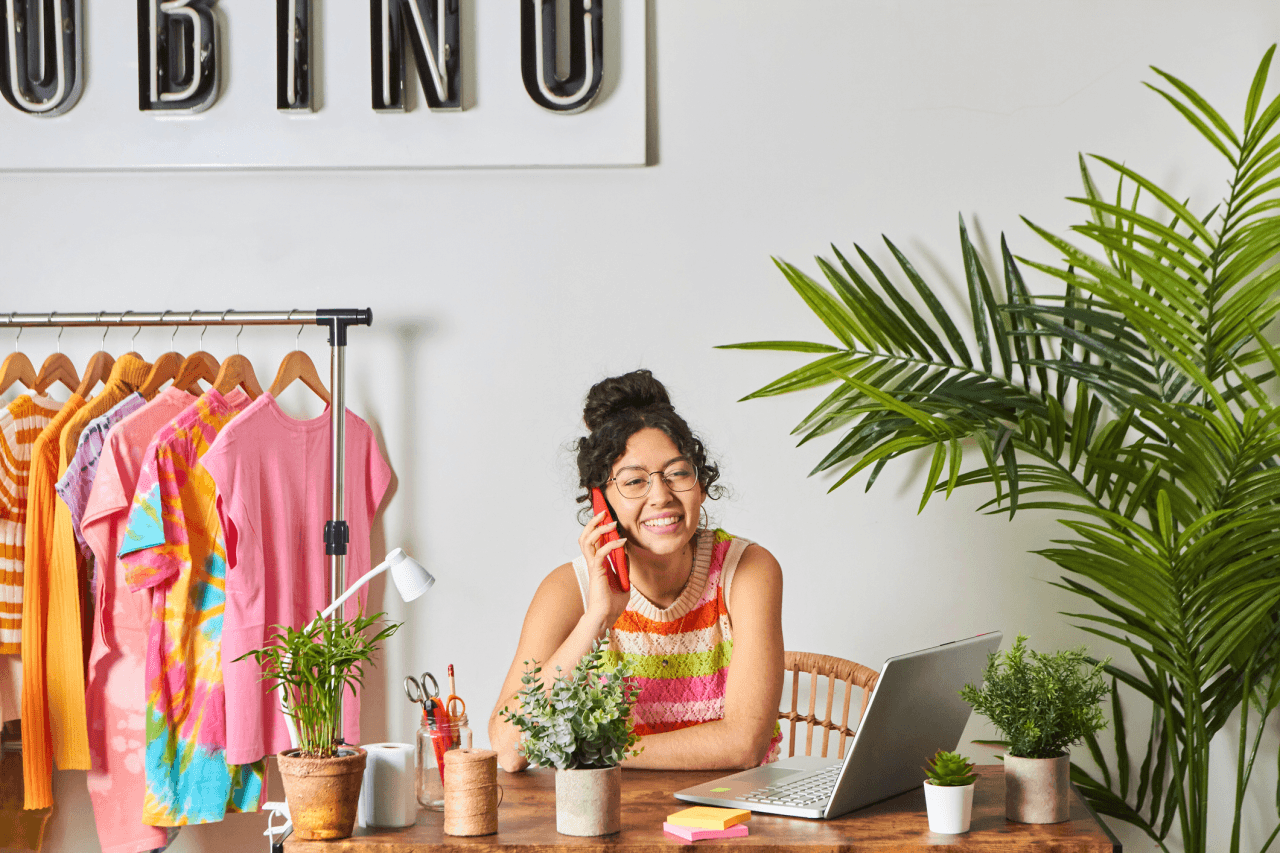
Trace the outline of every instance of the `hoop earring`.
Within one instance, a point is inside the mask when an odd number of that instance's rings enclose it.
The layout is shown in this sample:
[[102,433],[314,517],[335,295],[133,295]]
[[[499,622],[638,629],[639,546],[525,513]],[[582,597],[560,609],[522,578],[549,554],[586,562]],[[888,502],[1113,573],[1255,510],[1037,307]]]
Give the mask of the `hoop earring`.
[[701,532],[706,530],[709,525],[709,515],[705,509],[705,505],[700,508],[700,521],[698,530]]

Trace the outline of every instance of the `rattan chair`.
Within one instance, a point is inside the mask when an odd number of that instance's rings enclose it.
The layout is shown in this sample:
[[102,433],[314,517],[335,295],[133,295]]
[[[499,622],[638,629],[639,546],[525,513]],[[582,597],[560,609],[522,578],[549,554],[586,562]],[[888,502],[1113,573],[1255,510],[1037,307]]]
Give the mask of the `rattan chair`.
[[[868,704],[871,693],[878,679],[878,672],[849,660],[820,654],[786,651],[784,655],[784,669],[790,673],[790,710],[779,711],[779,719],[789,721],[788,758],[795,755],[797,725],[806,725],[804,756],[812,755],[814,728],[822,728],[821,757],[828,757],[829,740],[832,730],[840,733],[836,758],[843,758],[847,739],[854,735]],[[805,715],[798,712],[801,673],[809,674],[808,695],[808,711]],[[861,705],[852,728],[849,720],[853,688],[860,688],[862,693]],[[844,685],[841,715],[838,722],[831,717],[838,684]],[[821,717],[815,716],[818,700],[820,676],[826,678],[825,697],[825,711]],[[784,695],[784,707],[788,704]]]

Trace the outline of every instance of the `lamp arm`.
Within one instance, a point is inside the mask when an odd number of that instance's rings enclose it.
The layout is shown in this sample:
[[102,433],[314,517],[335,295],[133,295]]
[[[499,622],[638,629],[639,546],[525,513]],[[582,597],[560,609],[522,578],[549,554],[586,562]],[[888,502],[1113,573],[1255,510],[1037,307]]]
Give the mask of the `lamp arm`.
[[366,573],[332,603],[322,611],[312,623],[312,625],[328,617],[340,607],[344,602],[375,577],[384,572],[390,567],[390,562],[384,562],[377,567]]

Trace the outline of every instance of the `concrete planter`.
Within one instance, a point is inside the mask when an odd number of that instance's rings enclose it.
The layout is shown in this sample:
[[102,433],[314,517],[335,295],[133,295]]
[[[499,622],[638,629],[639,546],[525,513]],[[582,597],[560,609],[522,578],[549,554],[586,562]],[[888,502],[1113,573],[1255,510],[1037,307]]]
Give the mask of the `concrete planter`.
[[1064,822],[1069,819],[1070,771],[1069,755],[1064,754],[1055,758],[1037,759],[1006,755],[1004,761],[1006,816],[1009,820],[1022,823],[1045,824]]
[[613,767],[598,769],[556,770],[556,828],[558,833],[573,836],[599,836],[618,832],[621,826],[620,819],[621,798],[620,793],[621,767]]
[[929,827],[931,832],[945,834],[958,834],[968,832],[970,828],[975,783],[963,786],[940,786],[925,780],[924,787]]
[[297,755],[297,750],[286,751],[276,756],[296,838],[304,840],[330,840],[350,837],[353,832],[367,755],[363,748],[350,746],[342,748],[339,755],[333,758],[311,758]]

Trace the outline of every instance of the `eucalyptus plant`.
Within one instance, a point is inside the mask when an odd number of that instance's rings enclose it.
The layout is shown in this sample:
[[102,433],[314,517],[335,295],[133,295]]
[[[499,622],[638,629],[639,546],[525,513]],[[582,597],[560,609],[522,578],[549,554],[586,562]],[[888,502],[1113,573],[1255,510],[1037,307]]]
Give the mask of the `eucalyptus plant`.
[[522,734],[519,750],[533,765],[563,769],[600,769],[619,765],[626,756],[640,754],[633,748],[639,738],[632,729],[630,715],[637,688],[629,678],[630,670],[624,658],[611,665],[606,660],[607,638],[597,641],[566,677],[557,666],[557,675],[549,685],[544,685],[537,662],[526,661],[517,708],[504,707],[500,713],[503,719],[513,724]]
[[[890,460],[921,451],[929,461],[920,510],[932,495],[974,484],[993,488],[987,511],[1050,510],[1062,519],[1064,536],[1039,552],[1066,572],[1058,584],[1095,606],[1072,615],[1083,629],[1129,652],[1137,670],[1107,665],[1112,681],[1113,757],[1087,738],[1097,771],[1073,766],[1073,779],[1099,812],[1139,825],[1163,848],[1176,821],[1186,851],[1207,850],[1210,740],[1238,714],[1238,754],[1232,851],[1240,849],[1240,816],[1266,721],[1280,703],[1280,413],[1273,391],[1280,355],[1263,333],[1280,309],[1280,132],[1280,98],[1264,99],[1274,45],[1256,69],[1240,124],[1231,124],[1192,87],[1160,69],[1153,89],[1179,112],[1225,161],[1226,196],[1210,206],[1195,206],[1117,159],[1080,157],[1082,222],[1068,239],[1026,222],[1061,260],[1048,264],[1015,257],[1002,235],[998,263],[987,263],[960,222],[960,247],[968,293],[967,338],[907,256],[886,238],[896,274],[855,244],[852,260],[832,245],[834,260],[816,259],[828,288],[792,264],[774,259],[788,281],[833,335],[836,342],[768,341],[729,346],[806,353],[817,357],[745,398],[757,398],[831,385],[835,387],[796,427],[801,444],[833,435],[836,442],[812,472],[839,472],[833,490],[865,470],[868,490]],[[1123,708],[1135,697],[1151,706],[1150,728],[1129,733]],[[1024,265],[1048,277],[1033,296],[1023,277]],[[1091,171],[1101,168],[1115,184],[1104,196]],[[1144,740],[1138,760],[1128,746],[1131,739]]]
[[252,657],[262,669],[262,680],[271,682],[270,689],[284,692],[284,713],[293,720],[297,731],[299,753],[304,756],[322,758],[335,757],[342,742],[341,702],[343,693],[348,690],[354,695],[363,682],[365,665],[382,642],[397,631],[402,623],[389,623],[370,636],[366,632],[386,615],[380,612],[371,616],[358,615],[349,621],[338,614],[333,619],[316,618],[303,630],[275,625],[263,648],[248,652],[235,660]]

